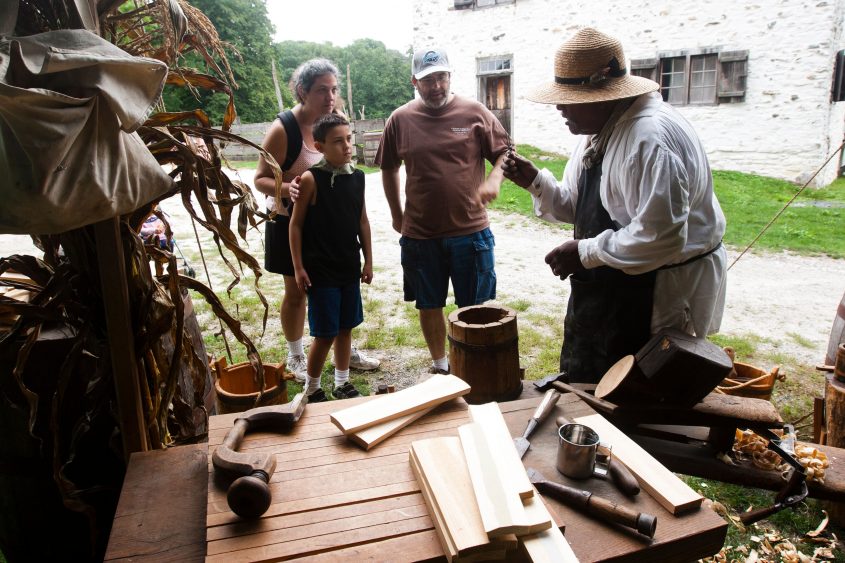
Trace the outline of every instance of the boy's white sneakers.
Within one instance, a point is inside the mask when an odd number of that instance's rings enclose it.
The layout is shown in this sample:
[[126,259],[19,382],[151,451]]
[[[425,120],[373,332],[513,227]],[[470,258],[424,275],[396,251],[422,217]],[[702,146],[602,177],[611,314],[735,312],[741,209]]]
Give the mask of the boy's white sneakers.
[[304,383],[307,372],[307,360],[305,355],[288,355],[286,363],[286,371],[293,374],[297,382]]

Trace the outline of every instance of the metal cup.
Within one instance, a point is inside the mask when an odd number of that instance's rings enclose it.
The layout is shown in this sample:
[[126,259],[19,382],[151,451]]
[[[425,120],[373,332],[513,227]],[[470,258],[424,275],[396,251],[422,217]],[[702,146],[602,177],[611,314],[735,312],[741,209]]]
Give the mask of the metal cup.
[[607,474],[607,467],[610,457],[610,446],[600,443],[598,434],[588,426],[576,423],[564,424],[559,429],[559,445],[556,466],[561,473],[573,479],[585,479],[595,475],[602,477]]

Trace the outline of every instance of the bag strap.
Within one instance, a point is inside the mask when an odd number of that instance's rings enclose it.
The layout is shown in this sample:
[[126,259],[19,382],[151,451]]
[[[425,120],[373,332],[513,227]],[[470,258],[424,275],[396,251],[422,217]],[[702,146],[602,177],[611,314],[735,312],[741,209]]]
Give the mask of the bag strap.
[[277,117],[281,122],[285,130],[287,138],[287,149],[285,161],[281,166],[283,171],[289,170],[297,159],[301,151],[303,141],[301,132],[294,115],[291,110],[287,110],[278,114]]

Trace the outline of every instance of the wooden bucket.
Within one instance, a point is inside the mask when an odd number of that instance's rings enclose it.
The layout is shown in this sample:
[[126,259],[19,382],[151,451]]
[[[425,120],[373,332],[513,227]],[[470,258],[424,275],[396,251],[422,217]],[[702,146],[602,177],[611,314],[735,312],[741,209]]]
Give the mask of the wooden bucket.
[[225,358],[220,358],[214,363],[217,376],[215,383],[218,413],[222,414],[245,411],[255,407],[282,404],[287,403],[287,388],[284,373],[285,363],[273,364],[263,364],[265,379],[264,393],[260,402],[256,403],[259,395],[253,366],[248,362],[239,363],[228,367]]
[[718,392],[738,396],[770,400],[774,385],[777,380],[783,380],[784,376],[779,374],[779,366],[776,366],[769,372],[752,365],[734,361],[734,370],[717,388]]
[[494,401],[507,401],[516,399],[521,394],[523,373],[519,366],[517,320],[516,311],[500,306],[476,305],[455,310],[448,317],[449,362],[452,373],[467,382],[473,388],[464,398],[468,403],[476,404]]

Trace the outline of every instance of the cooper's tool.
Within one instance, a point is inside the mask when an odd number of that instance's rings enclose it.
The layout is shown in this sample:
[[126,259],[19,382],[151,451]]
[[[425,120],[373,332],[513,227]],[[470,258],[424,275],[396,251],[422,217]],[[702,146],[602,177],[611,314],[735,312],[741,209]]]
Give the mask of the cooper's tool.
[[263,428],[284,429],[293,425],[301,416],[308,399],[303,393],[299,393],[287,404],[261,407],[249,410],[236,420],[221,445],[216,448],[212,456],[212,461],[215,468],[229,474],[242,476],[231,483],[227,495],[227,500],[231,510],[243,518],[256,518],[264,513],[269,507],[271,500],[269,481],[275,469],[276,463],[275,455],[271,453],[246,453],[237,451],[245,435],[249,431]]
[[568,384],[581,391],[588,392],[593,392],[596,388],[597,384],[577,383],[568,383],[568,374],[564,372],[552,374],[533,382],[533,385],[540,391],[544,392],[553,388],[553,382],[562,382]]
[[[608,465],[608,475],[617,488],[627,496],[636,496],[640,491],[639,483],[627,467],[611,455]],[[564,416],[558,416],[556,420],[557,427],[561,427],[572,422]],[[603,477],[601,474],[596,476]]]
[[792,473],[783,488],[776,494],[774,505],[767,507],[750,511],[740,514],[740,520],[745,524],[750,524],[763,519],[779,511],[796,505],[803,501],[808,495],[808,488],[806,482],[806,470],[793,453],[794,437],[794,431],[790,425],[785,425],[785,437],[781,438],[768,429],[755,429],[756,433],[768,439],[767,447],[776,453],[787,463],[792,467]]
[[521,459],[530,447],[528,439],[532,433],[554,409],[557,402],[560,397],[560,393],[551,388],[545,395],[530,419],[526,428],[522,436],[514,439],[514,444]]
[[539,492],[556,499],[570,507],[581,510],[603,521],[620,524],[631,528],[648,537],[653,538],[656,530],[657,520],[655,516],[645,513],[637,512],[607,499],[594,495],[590,492],[547,480],[536,470],[529,468],[527,472],[530,480]]

